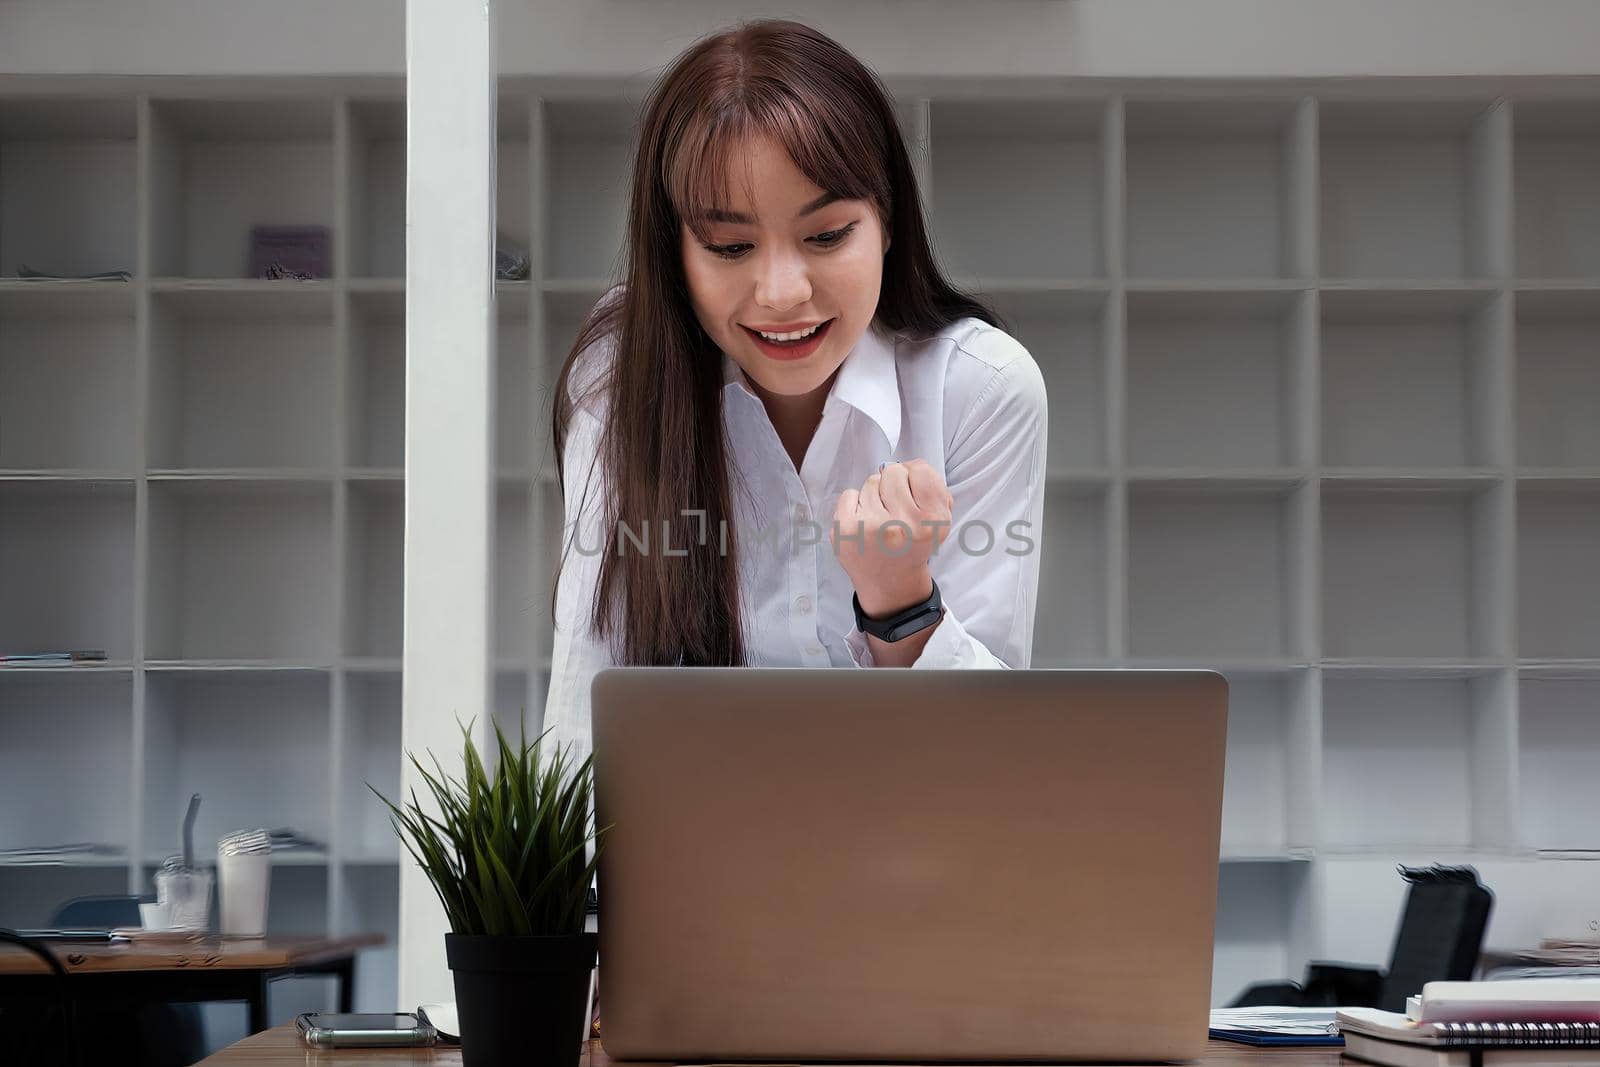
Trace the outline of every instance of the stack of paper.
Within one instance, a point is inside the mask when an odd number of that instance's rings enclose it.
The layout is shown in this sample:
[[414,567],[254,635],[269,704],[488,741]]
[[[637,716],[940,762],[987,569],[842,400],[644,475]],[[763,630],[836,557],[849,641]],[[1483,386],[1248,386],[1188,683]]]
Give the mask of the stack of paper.
[[1275,1007],[1215,1008],[1210,1013],[1210,1037],[1255,1045],[1337,1045],[1342,1043],[1338,1033],[1335,1008]]

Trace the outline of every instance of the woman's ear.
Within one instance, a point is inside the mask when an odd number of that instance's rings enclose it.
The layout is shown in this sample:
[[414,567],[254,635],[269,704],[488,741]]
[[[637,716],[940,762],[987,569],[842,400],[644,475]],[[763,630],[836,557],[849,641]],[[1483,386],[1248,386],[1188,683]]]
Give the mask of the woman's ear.
[[887,231],[884,232],[883,253],[886,255],[891,243],[891,239]]

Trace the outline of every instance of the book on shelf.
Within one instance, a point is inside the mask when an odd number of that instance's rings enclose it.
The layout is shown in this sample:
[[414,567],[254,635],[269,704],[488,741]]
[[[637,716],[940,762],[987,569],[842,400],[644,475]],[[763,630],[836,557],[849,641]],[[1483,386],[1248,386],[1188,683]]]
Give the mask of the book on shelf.
[[107,657],[105,650],[52,650],[23,653],[0,654],[0,666],[11,664],[42,665],[63,665],[81,662],[92,662],[105,661]]
[[33,846],[12,847],[0,849],[0,865],[11,866],[52,866],[87,860],[115,861],[120,859],[126,854],[121,847],[95,842],[75,842]]

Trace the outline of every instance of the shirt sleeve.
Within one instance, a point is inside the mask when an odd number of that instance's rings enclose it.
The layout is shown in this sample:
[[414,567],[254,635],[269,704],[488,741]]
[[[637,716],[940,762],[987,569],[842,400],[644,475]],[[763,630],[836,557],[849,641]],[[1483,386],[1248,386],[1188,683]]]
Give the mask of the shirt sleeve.
[[[946,484],[953,498],[951,534],[930,559],[930,571],[941,592],[943,614],[913,668],[1026,668],[1030,665],[1042,543],[1047,432],[1047,399],[1042,373],[1025,349],[1001,330],[993,331],[1006,355],[961,421],[946,460]],[[853,625],[845,640],[858,667],[874,666],[867,636]]]
[[610,647],[594,630],[591,616],[605,541],[603,524],[604,474],[598,458],[600,427],[599,417],[583,407],[575,409],[563,456],[564,511],[563,532],[563,561],[556,597],[550,678],[542,723],[547,736],[541,747],[541,761],[558,750],[569,750],[568,768],[576,767],[592,753],[590,689],[595,673],[616,663]]

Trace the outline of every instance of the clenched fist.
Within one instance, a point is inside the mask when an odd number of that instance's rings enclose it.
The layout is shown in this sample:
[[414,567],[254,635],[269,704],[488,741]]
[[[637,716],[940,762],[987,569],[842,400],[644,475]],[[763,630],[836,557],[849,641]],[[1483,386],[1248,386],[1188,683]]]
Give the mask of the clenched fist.
[[865,614],[874,617],[888,616],[926,599],[932,589],[928,561],[951,531],[953,498],[937,471],[923,459],[884,464],[880,473],[870,474],[860,489],[841,492],[829,532],[831,547],[850,578]]

